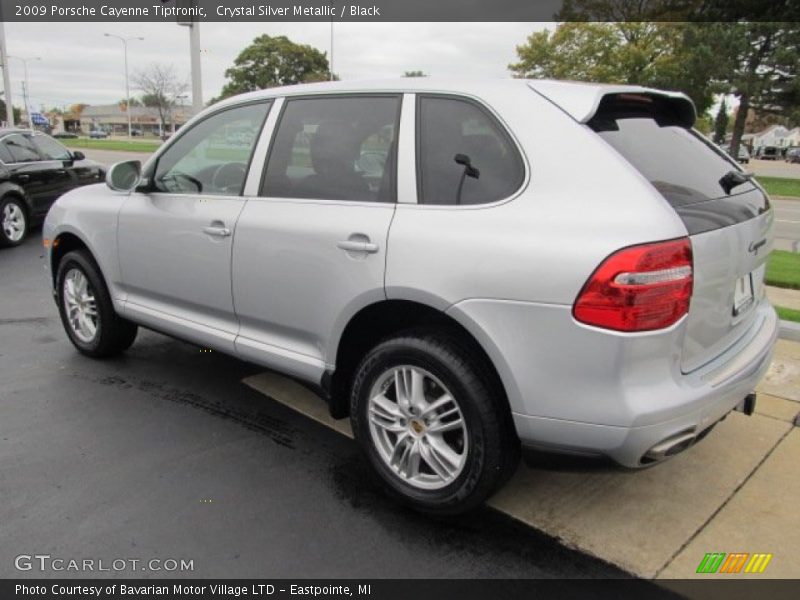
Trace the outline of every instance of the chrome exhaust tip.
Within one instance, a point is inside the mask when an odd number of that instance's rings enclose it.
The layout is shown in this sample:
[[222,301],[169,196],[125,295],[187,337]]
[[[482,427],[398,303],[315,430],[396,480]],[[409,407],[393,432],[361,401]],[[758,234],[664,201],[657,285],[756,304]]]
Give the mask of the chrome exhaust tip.
[[666,438],[649,449],[642,457],[640,461],[642,465],[658,462],[675,455],[685,450],[691,446],[697,437],[693,429],[675,434]]

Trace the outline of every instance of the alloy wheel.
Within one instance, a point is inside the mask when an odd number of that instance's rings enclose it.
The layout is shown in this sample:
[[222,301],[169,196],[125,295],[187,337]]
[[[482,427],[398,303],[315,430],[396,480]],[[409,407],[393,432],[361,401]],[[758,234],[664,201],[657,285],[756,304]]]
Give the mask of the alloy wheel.
[[465,468],[469,445],[469,436],[465,420],[457,401],[440,380],[424,369],[414,366],[405,365],[390,368],[378,377],[370,392],[368,407],[369,430],[375,447],[382,460],[400,479],[418,489],[429,490],[441,489],[454,482]]
[[74,335],[82,342],[89,343],[96,337],[99,325],[97,306],[94,291],[85,274],[77,268],[72,268],[66,274],[63,281],[63,299],[69,325]]
[[12,242],[17,242],[21,240],[25,232],[26,225],[24,212],[19,205],[13,202],[9,202],[3,209],[2,222],[3,231],[8,240]]

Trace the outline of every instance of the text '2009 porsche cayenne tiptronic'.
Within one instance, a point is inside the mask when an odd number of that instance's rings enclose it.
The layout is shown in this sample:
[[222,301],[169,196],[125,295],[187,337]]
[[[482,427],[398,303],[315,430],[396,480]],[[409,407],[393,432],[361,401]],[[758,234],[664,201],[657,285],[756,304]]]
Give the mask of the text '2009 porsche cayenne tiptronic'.
[[348,418],[369,462],[389,492],[422,511],[452,513],[476,507],[511,475],[523,450],[607,457],[628,468],[655,464],[691,446],[738,405],[752,405],[752,391],[769,364],[778,324],[762,285],[773,217],[766,194],[734,161],[693,130],[695,108],[685,95],[638,87],[518,80],[483,82],[402,79],[388,82],[311,84],[255,92],[217,103],[185,126],[144,165],[121,162],[110,169],[106,183],[69,192],[54,205],[45,221],[46,266],[68,337],[82,353],[99,358],[125,351],[141,325],[257,363],[310,383],[327,400],[333,417]]

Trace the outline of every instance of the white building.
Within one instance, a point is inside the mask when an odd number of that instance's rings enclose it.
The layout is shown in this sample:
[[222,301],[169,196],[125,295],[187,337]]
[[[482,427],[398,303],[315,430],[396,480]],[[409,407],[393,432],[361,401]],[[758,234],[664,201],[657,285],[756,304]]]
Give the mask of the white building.
[[[110,105],[91,105],[84,108],[80,118],[80,127],[85,134],[94,129],[101,129],[112,134],[127,135],[127,114],[124,109],[124,105],[112,104]],[[191,107],[174,107],[167,117],[167,132],[162,131],[157,109],[153,107],[131,106],[131,119],[132,129],[140,131],[144,134],[157,135],[164,133],[170,133],[184,124],[191,116]]]
[[[753,134],[752,141],[752,147],[753,151],[757,152],[759,148],[766,147],[772,147],[785,148],[793,145],[790,141],[790,131],[785,127],[781,125],[773,125],[760,132]],[[795,136],[800,135],[797,127],[791,131],[795,132]]]

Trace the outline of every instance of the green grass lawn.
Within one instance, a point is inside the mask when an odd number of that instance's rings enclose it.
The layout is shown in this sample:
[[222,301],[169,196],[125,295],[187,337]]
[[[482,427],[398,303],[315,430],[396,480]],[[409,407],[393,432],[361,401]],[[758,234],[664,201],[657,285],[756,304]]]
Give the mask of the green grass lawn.
[[800,197],[800,179],[761,176],[757,176],[756,179],[765,189],[769,195]]
[[76,139],[64,139],[58,140],[66,146],[72,148],[82,148],[102,150],[137,152],[152,153],[160,147],[161,141],[137,141],[106,139],[74,138]]
[[800,254],[786,251],[775,250],[770,255],[768,259],[765,281],[768,285],[785,288],[800,289]]
[[800,310],[798,310],[776,306],[775,308],[778,314],[780,319],[789,321],[800,322]]

